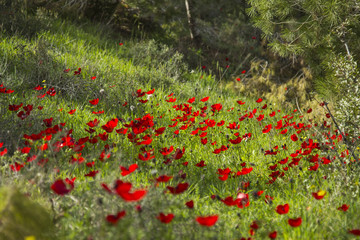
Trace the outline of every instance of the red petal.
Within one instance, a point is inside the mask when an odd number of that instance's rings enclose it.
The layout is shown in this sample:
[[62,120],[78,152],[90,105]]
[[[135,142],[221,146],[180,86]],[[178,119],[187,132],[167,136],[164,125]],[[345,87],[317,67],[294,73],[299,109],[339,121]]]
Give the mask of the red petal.
[[209,100],[209,97],[206,97],[200,100],[201,102],[205,102]]
[[349,230],[349,233],[355,235],[356,236],[360,236],[360,229],[352,229],[354,230]]
[[108,215],[106,218],[106,220],[110,223],[114,225],[123,217],[126,215],[125,209],[124,211],[119,212],[115,215]]
[[191,200],[185,203],[185,204],[188,208],[192,209],[194,206],[194,202],[195,201]]
[[156,218],[158,219],[163,223],[167,224],[171,222],[174,217],[174,216],[175,215],[170,213],[166,215],[162,213],[160,213]]
[[209,227],[214,225],[218,220],[218,215],[212,215],[214,216],[201,217],[197,217],[196,220],[199,224],[205,226]]
[[268,234],[270,235],[268,235],[270,239],[276,239],[277,235],[277,232],[275,231],[272,232]]
[[65,183],[62,179],[60,179],[56,180],[51,186],[51,188],[56,194],[60,195],[64,195],[69,193],[70,191],[70,190],[66,188],[66,184]]
[[297,227],[301,225],[302,221],[301,217],[294,219],[288,219],[288,224],[293,227]]

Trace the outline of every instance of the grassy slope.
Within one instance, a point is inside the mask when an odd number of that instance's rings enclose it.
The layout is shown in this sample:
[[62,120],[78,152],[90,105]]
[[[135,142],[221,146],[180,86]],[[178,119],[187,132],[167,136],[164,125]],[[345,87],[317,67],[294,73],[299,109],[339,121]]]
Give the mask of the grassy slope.
[[[264,126],[275,123],[285,115],[294,116],[289,122],[301,122],[300,114],[287,113],[268,102],[265,110],[260,109],[266,102],[259,103],[220,89],[213,78],[200,71],[191,72],[182,61],[180,55],[154,41],[136,41],[110,35],[106,28],[87,23],[79,24],[44,17],[47,26],[30,40],[19,34],[11,35],[3,34],[0,39],[0,59],[4,59],[2,81],[5,87],[16,90],[13,94],[0,95],[1,129],[0,140],[10,152],[1,159],[1,177],[3,185],[14,185],[31,194],[31,198],[50,209],[57,220],[57,236],[61,239],[85,239],[89,236],[99,239],[131,239],[240,238],[249,236],[249,225],[256,220],[260,226],[254,237],[261,239],[266,238],[269,232],[276,230],[280,239],[352,239],[347,229],[360,228],[358,217],[359,201],[359,178],[347,166],[339,168],[337,158],[331,165],[322,165],[316,172],[307,170],[311,165],[305,155],[298,165],[284,172],[279,163],[278,169],[286,175],[276,180],[274,184],[268,184],[269,167],[286,157],[300,148],[301,140],[294,142],[289,137],[297,131],[290,126],[286,135],[279,134],[280,130],[273,129],[267,134],[261,133]],[[38,133],[46,128],[41,120],[52,117],[54,124],[66,123],[65,130],[73,129],[72,135],[76,140],[88,136],[86,123],[97,118],[101,122],[96,129],[96,134],[105,132],[99,127],[115,117],[125,119],[126,123],[148,113],[154,116],[155,128],[167,126],[165,133],[155,137],[150,147],[155,149],[155,160],[143,162],[138,160],[140,146],[133,145],[124,135],[109,133],[109,140],[94,145],[86,143],[82,155],[86,162],[96,162],[92,169],[83,164],[68,164],[75,152],[67,147],[55,154],[52,144],[61,138],[54,134],[49,150],[41,151],[37,148],[43,140],[36,142],[28,156],[37,155],[39,159],[49,159],[45,167],[38,166],[35,161],[28,163],[18,172],[10,171],[10,164],[26,162],[26,156],[15,149],[24,147],[23,134]],[[176,128],[168,128],[174,117],[184,114],[173,110],[172,105],[183,103],[195,95],[196,101],[192,104],[194,113],[207,104],[207,117],[197,117],[194,124],[177,135],[172,133],[184,124],[179,122]],[[145,188],[149,191],[144,199],[135,203],[128,203],[102,189],[100,183],[112,184],[116,178],[133,183],[134,188]],[[217,199],[213,200],[209,196],[216,195],[222,199],[229,196],[235,197],[243,182],[248,182],[251,186],[245,191],[250,194],[250,206],[243,209],[227,206]],[[207,129],[208,145],[201,144],[199,136],[189,135],[206,118],[226,121],[224,126]],[[55,180],[76,177],[74,189],[68,195],[58,196],[49,188]],[[167,165],[158,150],[172,145],[176,148],[186,147],[184,157]],[[229,168],[236,172],[242,169],[241,162],[254,169],[250,174],[222,181],[218,179],[217,169]],[[13,112],[7,110],[9,104],[21,104],[34,104],[34,111],[23,121]],[[211,228],[201,227],[194,220],[196,216],[204,215],[219,214],[219,221]],[[181,182],[186,182],[191,185],[185,193],[177,195],[164,194],[168,185],[174,186]],[[137,89],[156,90],[148,103],[142,104],[133,95]],[[127,215],[114,227],[105,222],[105,216],[126,209]],[[225,127],[230,123],[239,122],[239,118],[257,107],[255,117],[240,122],[240,130],[231,130]],[[107,143],[117,145],[111,150],[112,156],[104,162],[97,160]],[[176,216],[170,224],[162,224],[155,218],[160,212],[172,213]],[[125,177],[121,176],[119,166],[128,166],[136,162],[139,166],[137,171]],[[236,131],[242,136],[246,133],[253,133],[251,138],[236,145],[230,144],[227,139],[235,139]],[[154,179],[163,174],[174,176],[170,182],[155,187]],[[285,215],[278,215],[274,210],[277,205],[289,203],[291,211]],[[291,228],[286,219],[302,216],[303,223],[299,228]],[[323,200],[315,200],[310,193],[324,189],[327,193]],[[54,97],[46,96],[40,99],[36,97],[52,87],[58,92]],[[212,117],[210,105],[220,102],[224,108]],[[264,150],[270,150],[276,146],[280,147],[277,155],[264,155]],[[212,153],[215,149],[228,144],[230,149],[219,154]],[[297,135],[304,140],[309,138],[312,131],[303,131]],[[336,210],[344,203],[351,205],[347,213]],[[169,93],[175,93],[176,103],[165,102]],[[187,209],[184,204],[191,199],[195,201],[195,209]],[[99,171],[95,178],[83,176],[91,170]],[[88,101],[96,98],[100,100],[97,106],[90,105]],[[74,77],[73,71],[81,66],[82,74]],[[203,169],[194,165],[203,159],[206,165]],[[265,203],[265,194],[274,197],[270,204]],[[319,153],[321,157],[327,157],[328,153],[314,150],[312,154]],[[32,89],[39,84],[46,88],[38,92]],[[209,102],[203,103],[198,100],[210,95]],[[266,117],[260,122],[255,119],[262,113]],[[259,198],[253,194],[260,190],[265,190]],[[95,115],[90,112],[104,110],[104,114]],[[134,209],[139,203],[142,209],[141,213]],[[245,105],[236,104],[237,100],[246,101]],[[67,113],[72,109],[77,109],[73,116]],[[272,111],[276,111],[276,117],[268,116]],[[68,74],[62,71],[68,68],[72,69]],[[214,141],[218,142],[214,147],[209,143]],[[187,168],[180,163],[189,162]],[[146,133],[155,133],[149,128]],[[288,145],[286,150],[282,148],[283,144]],[[40,104],[44,110],[36,109]],[[180,178],[186,172],[186,179]]]

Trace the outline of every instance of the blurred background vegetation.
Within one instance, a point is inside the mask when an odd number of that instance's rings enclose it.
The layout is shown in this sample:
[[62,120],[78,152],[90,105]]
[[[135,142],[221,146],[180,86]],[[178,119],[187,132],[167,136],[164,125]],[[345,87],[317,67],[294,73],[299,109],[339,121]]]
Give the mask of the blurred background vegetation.
[[[47,26],[40,16],[46,14],[80,23],[85,19],[111,28],[113,32],[129,38],[144,39],[153,39],[158,42],[164,44],[181,53],[189,69],[201,69],[215,76],[222,85],[230,89],[258,97],[264,97],[285,105],[299,105],[303,108],[311,106],[311,102],[314,98],[329,101],[337,110],[339,115],[344,117],[350,108],[341,109],[336,103],[344,104],[343,99],[345,95],[349,98],[345,103],[360,96],[354,86],[358,84],[356,71],[345,72],[356,66],[360,56],[360,2],[355,0],[204,0],[53,0],[0,0],[0,31],[9,34],[20,34],[31,39],[38,30]],[[344,69],[343,78],[339,77],[338,69]],[[349,97],[348,89],[354,90]],[[352,76],[349,82],[343,79],[349,79],[348,75]],[[351,63],[342,59],[351,59]]]

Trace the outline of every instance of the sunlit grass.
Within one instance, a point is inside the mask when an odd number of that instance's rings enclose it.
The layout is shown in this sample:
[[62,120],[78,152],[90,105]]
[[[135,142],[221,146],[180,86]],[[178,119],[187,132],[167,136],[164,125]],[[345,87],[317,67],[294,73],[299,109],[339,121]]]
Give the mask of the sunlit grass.
[[[312,130],[313,125],[293,109],[285,109],[264,100],[260,103],[220,88],[213,77],[199,70],[191,71],[181,59],[181,55],[154,41],[140,41],[111,36],[99,26],[93,26],[89,23],[80,26],[67,21],[49,19],[51,28],[41,32],[33,39],[4,35],[0,39],[0,57],[7,60],[2,81],[5,87],[15,89],[14,94],[0,94],[1,130],[0,140],[10,152],[1,158],[1,173],[2,185],[15,186],[46,208],[55,220],[57,231],[53,234],[61,239],[85,239],[91,236],[95,239],[237,239],[250,237],[250,224],[257,220],[259,227],[253,236],[259,239],[266,239],[269,233],[276,230],[280,239],[351,239],[353,235],[348,234],[348,230],[360,228],[357,212],[360,206],[358,167],[353,164],[344,166],[339,163],[350,158],[337,158],[327,165],[321,164],[317,171],[309,171],[309,156],[304,155],[298,164],[285,171],[279,161],[293,154],[301,148],[301,143],[313,138],[315,142],[326,143],[326,139]],[[138,159],[141,146],[131,142],[126,135],[117,134],[114,129],[107,141],[100,140],[95,144],[86,143],[82,151],[83,163],[70,163],[72,157],[78,157],[72,148],[64,147],[57,153],[53,144],[61,139],[72,128],[71,136],[75,142],[82,138],[105,133],[101,127],[114,118],[121,119],[115,129],[123,128],[132,121],[147,114],[153,115],[154,127],[139,136],[150,134],[153,141],[146,149],[154,149],[155,159],[145,162]],[[66,123],[62,133],[54,134],[49,142],[49,150],[42,151],[37,148],[47,141],[42,139],[33,143],[30,154],[21,154],[19,149],[25,147],[23,135],[37,134],[46,129],[42,119],[54,117],[53,124]],[[110,195],[99,185],[106,182],[110,187],[117,178],[132,183],[134,189],[147,189],[147,194],[140,202],[126,202],[114,194]],[[191,97],[196,97],[191,113],[197,112],[207,105],[206,116],[197,116],[187,129],[173,133],[188,122],[179,122],[175,128],[169,127],[177,116],[182,116],[184,112],[176,111],[172,106],[183,104]],[[68,195],[58,196],[50,188],[56,179],[76,178],[74,188]],[[227,206],[219,200],[231,196],[235,198],[238,192],[249,193],[250,205],[242,209],[235,206]],[[159,153],[161,148],[172,146],[181,149],[185,147],[185,155],[180,159],[164,165],[165,158]],[[199,136],[191,136],[191,132],[207,124],[201,124],[205,119],[212,119],[217,123],[224,119],[225,125],[210,127],[206,130],[208,143],[203,146]],[[34,108],[29,116],[23,120],[8,110],[9,104],[32,104]],[[217,170],[229,168],[235,173],[245,167],[253,169],[251,173],[221,181]],[[219,215],[219,221],[210,228],[200,226],[195,220],[196,216]],[[11,170],[10,165],[16,163],[25,163],[27,158],[34,155],[49,161],[42,167],[37,164],[38,160],[29,162],[18,172]],[[276,123],[282,119],[284,124],[298,123],[311,124],[312,128],[297,133],[292,125],[275,130]],[[183,181],[191,184],[184,193],[177,195],[168,194],[166,186],[175,186]],[[345,150],[343,143],[339,141],[337,153],[327,150],[314,150],[310,155],[318,154],[329,159]],[[105,217],[126,209],[126,216],[113,226],[106,222]],[[160,213],[172,213],[176,216],[170,224],[163,224],[155,217]],[[120,165],[127,167],[134,163],[138,163],[138,169],[126,177],[121,176]],[[290,205],[290,213],[283,215],[276,214],[275,207],[286,202]],[[88,122],[97,118],[100,122],[93,135],[86,132]],[[302,216],[302,225],[297,228],[290,227],[286,220]],[[228,139],[236,139],[235,132],[241,137],[250,132],[252,136],[238,144],[231,144]],[[274,183],[269,184],[270,174],[277,170],[284,172],[284,177],[278,177]],[[165,174],[173,177],[169,182],[156,184],[155,178]],[[317,200],[310,194],[321,190],[327,191],[323,200]],[[138,88],[145,92],[155,88],[154,94],[136,98]],[[52,87],[57,91],[56,95],[36,98]],[[110,157],[102,161],[98,159],[107,144]],[[214,114],[210,111],[212,104],[221,103],[223,108]],[[189,199],[195,202],[195,209],[189,209],[184,205]],[[347,213],[336,209],[343,204],[351,205]],[[156,136],[154,130],[166,126],[164,134]],[[212,152],[223,145],[229,149],[218,154]],[[278,155],[265,155],[265,151],[275,150],[277,145]],[[95,177],[84,177],[92,170],[100,171]],[[99,97],[99,104],[93,107],[88,101]],[[261,131],[270,123],[274,127],[266,134]],[[239,128],[231,130],[227,126],[235,121]],[[165,101],[172,92],[175,103]],[[248,114],[242,122],[238,119],[251,112],[255,114],[251,119]],[[202,168],[194,166],[202,160],[207,165]],[[299,138],[295,143],[289,137],[296,133]],[[81,67],[81,74],[74,76],[74,71]],[[104,114],[96,115],[91,112],[104,110]],[[39,91],[32,90],[38,85],[45,88]],[[149,102],[141,104],[138,100],[147,98]],[[93,161],[95,166],[89,168],[85,164]],[[259,121],[255,118],[264,113],[264,119]],[[199,102],[203,97],[210,97],[207,102]],[[289,130],[285,135],[279,132],[285,128]],[[245,105],[238,105],[237,100],[245,101]],[[242,186],[247,182],[251,183],[247,189]],[[68,112],[73,109],[77,110],[72,116]],[[276,170],[268,169],[277,163]],[[264,191],[262,195],[256,196],[257,191]],[[266,202],[266,195],[274,199]],[[275,111],[274,118],[268,115]],[[63,72],[70,67],[70,73]],[[135,210],[139,204],[142,210]]]

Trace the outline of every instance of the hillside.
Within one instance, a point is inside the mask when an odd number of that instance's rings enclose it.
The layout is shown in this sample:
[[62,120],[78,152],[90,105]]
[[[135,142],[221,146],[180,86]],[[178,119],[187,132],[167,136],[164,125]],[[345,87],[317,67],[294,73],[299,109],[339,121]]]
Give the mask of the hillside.
[[[36,220],[30,211],[22,210],[10,200],[8,207],[1,206],[3,227],[0,234],[3,239],[50,239],[246,239],[250,238],[305,239],[352,239],[359,234],[359,165],[354,163],[342,136],[333,125],[322,104],[315,110],[324,115],[325,122],[310,120],[312,109],[287,109],[259,97],[252,99],[233,91],[224,89],[215,76],[210,75],[206,68],[190,69],[182,55],[171,48],[154,40],[125,37],[105,25],[84,21],[80,23],[44,15],[37,16],[43,24],[30,29],[30,35],[23,31],[3,32],[0,38],[0,84],[0,136],[1,186],[15,188],[26,195],[21,201],[39,203],[53,220],[47,229],[37,229],[29,223]],[[12,219],[11,211],[17,212],[19,219]],[[31,220],[16,224],[22,218]]]

